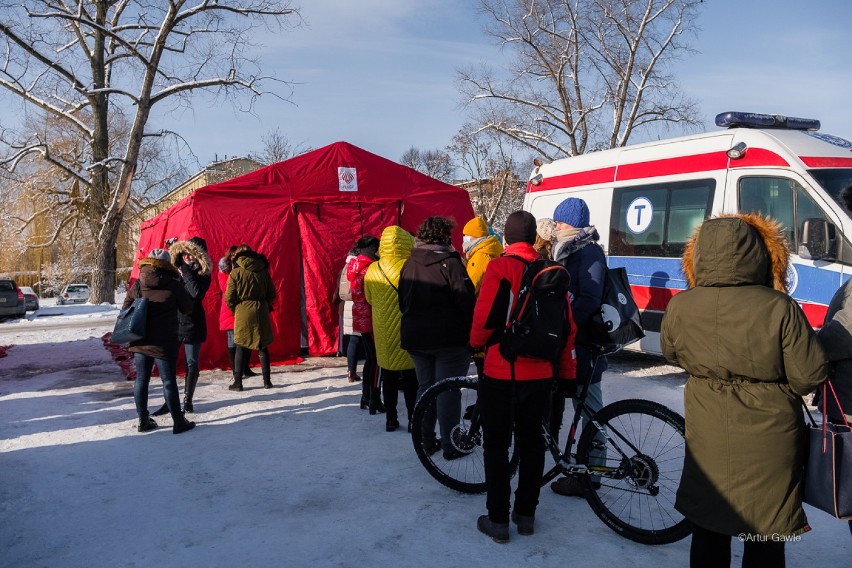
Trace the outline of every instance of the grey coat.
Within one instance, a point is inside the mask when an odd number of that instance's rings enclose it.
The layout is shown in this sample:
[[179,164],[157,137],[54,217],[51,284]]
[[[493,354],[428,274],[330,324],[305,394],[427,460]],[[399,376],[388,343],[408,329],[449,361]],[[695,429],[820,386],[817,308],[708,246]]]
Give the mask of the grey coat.
[[[837,290],[830,302],[823,327],[817,332],[817,336],[831,365],[829,373],[832,385],[837,394],[847,421],[852,421],[852,278]],[[842,422],[841,413],[834,398],[829,390],[827,400],[829,418],[837,422]]]

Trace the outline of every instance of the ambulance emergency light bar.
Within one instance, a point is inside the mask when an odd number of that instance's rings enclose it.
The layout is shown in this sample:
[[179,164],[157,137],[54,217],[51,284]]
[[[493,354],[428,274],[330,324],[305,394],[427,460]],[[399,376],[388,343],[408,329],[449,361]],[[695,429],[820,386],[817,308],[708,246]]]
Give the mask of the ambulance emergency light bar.
[[716,115],[715,122],[717,126],[722,127],[781,128],[795,130],[811,130],[815,131],[820,129],[820,121],[816,119],[811,119],[791,117],[787,117],[780,115],[775,115],[739,112],[726,112]]

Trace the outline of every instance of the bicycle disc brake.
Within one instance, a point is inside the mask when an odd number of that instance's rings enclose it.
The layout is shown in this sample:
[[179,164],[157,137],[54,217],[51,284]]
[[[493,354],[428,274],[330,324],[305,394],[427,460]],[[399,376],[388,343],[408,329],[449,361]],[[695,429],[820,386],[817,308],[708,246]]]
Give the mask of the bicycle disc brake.
[[481,445],[482,441],[481,431],[474,434],[471,434],[466,427],[461,424],[457,424],[452,430],[450,436],[452,446],[459,451],[466,453],[471,453],[476,447]]
[[637,489],[647,490],[652,496],[656,496],[659,492],[659,487],[656,485],[659,478],[659,469],[655,461],[649,456],[642,454],[635,454],[629,461],[629,473],[627,477],[628,482]]

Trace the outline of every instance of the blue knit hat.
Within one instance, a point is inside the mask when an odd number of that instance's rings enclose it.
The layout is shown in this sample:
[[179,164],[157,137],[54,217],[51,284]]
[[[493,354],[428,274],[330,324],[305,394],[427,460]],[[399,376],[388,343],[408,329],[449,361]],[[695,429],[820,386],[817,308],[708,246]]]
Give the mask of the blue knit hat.
[[553,215],[554,222],[562,222],[577,228],[584,228],[589,226],[590,215],[589,210],[584,200],[579,198],[569,197],[562,201],[556,208]]

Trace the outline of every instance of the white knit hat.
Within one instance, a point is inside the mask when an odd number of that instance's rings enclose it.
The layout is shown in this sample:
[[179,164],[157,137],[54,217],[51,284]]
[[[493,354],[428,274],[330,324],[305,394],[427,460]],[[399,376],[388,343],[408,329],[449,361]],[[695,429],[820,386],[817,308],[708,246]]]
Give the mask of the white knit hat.
[[543,239],[547,241],[553,241],[557,235],[555,234],[556,226],[554,220],[549,218],[542,218],[537,221],[536,230],[538,235]]

